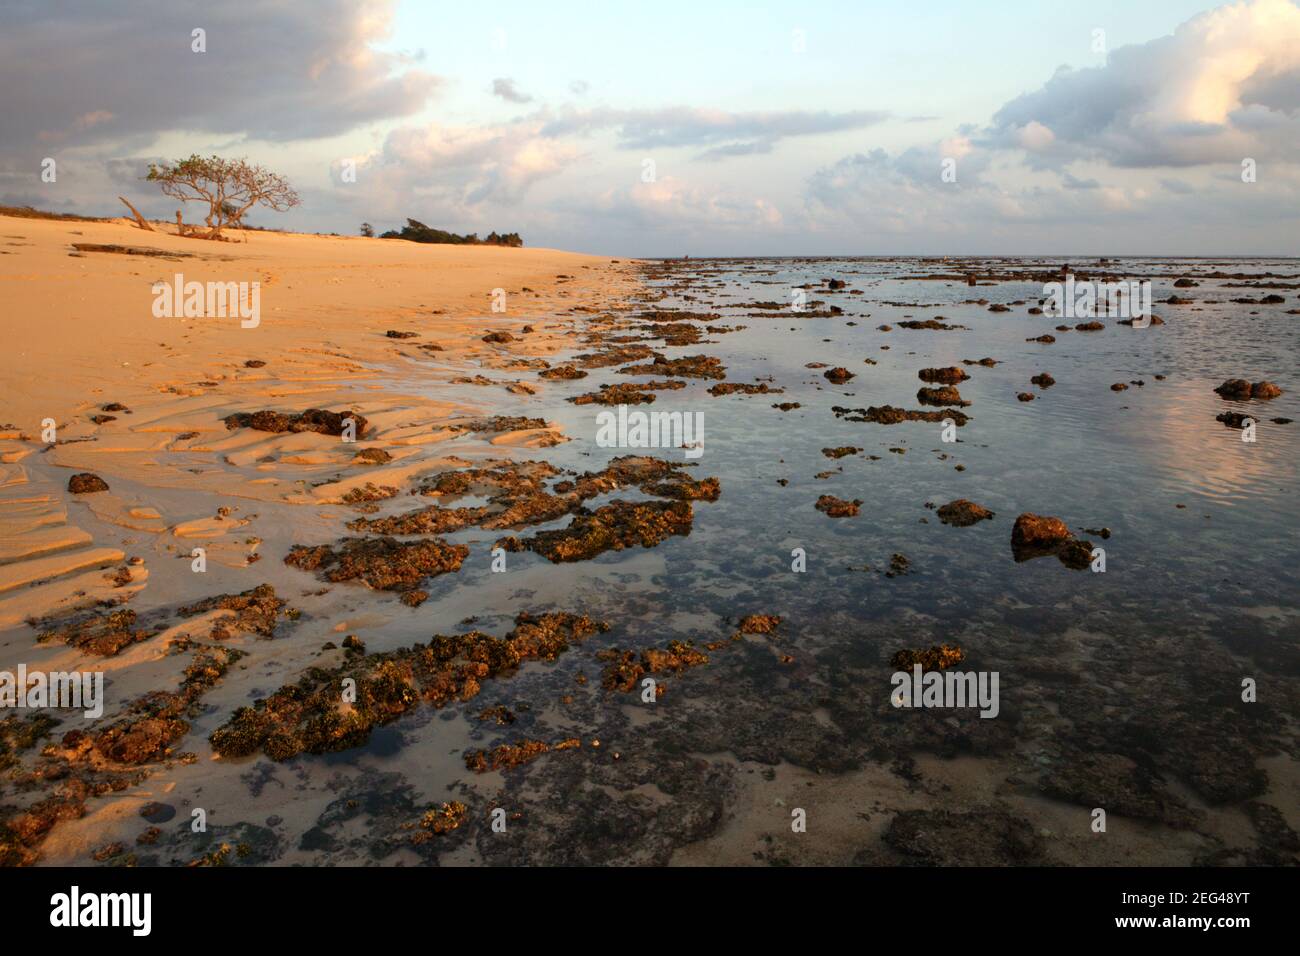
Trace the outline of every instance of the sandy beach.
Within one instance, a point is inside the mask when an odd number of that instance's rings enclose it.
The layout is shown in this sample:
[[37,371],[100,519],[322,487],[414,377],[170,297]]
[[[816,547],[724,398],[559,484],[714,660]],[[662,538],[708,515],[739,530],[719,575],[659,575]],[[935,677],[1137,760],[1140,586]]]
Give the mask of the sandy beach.
[[[293,544],[337,536],[355,512],[344,503],[360,488],[407,488],[419,475],[566,440],[560,428],[547,425],[475,434],[456,425],[486,415],[544,415],[546,356],[569,347],[597,309],[616,308],[637,282],[626,263],[551,250],[423,245],[401,241],[249,231],[245,241],[213,243],[140,229],[128,221],[86,222],[0,217],[0,285],[7,352],[0,384],[4,400],[0,438],[0,650],[36,670],[74,669],[86,662],[72,647],[33,646],[31,622],[98,607],[174,607],[259,586]],[[186,662],[173,645],[202,630],[205,617],[101,661],[109,676],[110,718],[138,697],[169,683]],[[155,286],[183,280],[260,283],[260,323],[244,328],[239,317],[155,317]],[[268,409],[295,414],[309,408],[355,411],[368,423],[355,444],[327,434],[227,428],[229,415]],[[85,852],[98,823],[64,824],[45,856],[55,863]],[[68,481],[77,474],[94,474],[108,485],[98,493],[73,494]],[[194,573],[194,548],[202,549],[208,569]]]

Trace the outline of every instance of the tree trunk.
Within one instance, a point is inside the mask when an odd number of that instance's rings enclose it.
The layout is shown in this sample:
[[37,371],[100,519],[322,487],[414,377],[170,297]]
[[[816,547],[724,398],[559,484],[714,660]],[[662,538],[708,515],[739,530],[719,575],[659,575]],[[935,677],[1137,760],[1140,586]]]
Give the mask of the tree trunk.
[[119,195],[119,200],[130,210],[140,228],[147,231],[155,231],[151,225],[147,222],[136,208],[128,201]]

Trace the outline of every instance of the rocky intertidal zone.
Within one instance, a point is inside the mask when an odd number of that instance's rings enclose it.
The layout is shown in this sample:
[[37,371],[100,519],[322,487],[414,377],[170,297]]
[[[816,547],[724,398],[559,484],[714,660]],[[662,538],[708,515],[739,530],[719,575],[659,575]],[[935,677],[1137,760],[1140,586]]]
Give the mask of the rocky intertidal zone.
[[324,580],[331,582],[359,580],[377,590],[410,591],[429,578],[459,570],[470,549],[464,545],[451,545],[437,538],[414,541],[399,541],[391,537],[342,539],[336,545],[295,546],[284,559],[286,564],[307,571],[314,571]]
[[[1295,641],[1277,639],[1288,609],[1250,618],[1245,575],[1153,617],[1151,593],[1131,594],[1127,574],[1070,575],[1058,567],[1088,568],[1099,531],[1044,514],[1016,513],[1041,505],[1077,521],[1089,510],[1034,470],[1011,487],[989,481],[1008,447],[1003,415],[1043,419],[1090,382],[1068,351],[1140,333],[1101,324],[1087,337],[1066,326],[1050,351],[1018,344],[1058,319],[999,340],[978,341],[987,324],[1026,323],[1025,302],[949,312],[970,328],[921,311],[922,302],[886,303],[845,264],[844,279],[809,284],[838,305],[795,314],[752,283],[787,284],[763,262],[647,263],[664,297],[602,312],[580,304],[565,314],[585,352],[510,357],[533,329],[473,333],[486,371],[509,367],[534,374],[537,391],[511,390],[510,405],[459,408],[442,430],[475,449],[550,447],[529,433],[563,424],[577,439],[545,461],[444,458],[422,471],[411,466],[429,446],[386,443],[394,418],[366,397],[367,420],[331,397],[310,399],[340,410],[238,412],[225,425],[287,436],[220,435],[228,443],[334,444],[293,433],[365,437],[368,448],[342,447],[347,490],[299,510],[316,513],[261,566],[275,582],[158,610],[154,605],[92,607],[31,622],[41,650],[115,667],[170,664],[182,674],[88,722],[8,715],[0,719],[0,863],[38,862],[48,834],[125,796],[137,804],[108,840],[61,854],[101,865],[427,864],[574,865],[698,863],[969,865],[1113,863],[1295,864],[1299,850],[1286,761],[1294,759]],[[633,453],[609,461],[571,424],[606,407],[656,402],[671,409],[693,401],[717,415],[717,446],[698,466]],[[1003,685],[998,720],[961,710],[902,710],[890,705],[891,676],[918,668],[928,677],[1000,672]],[[742,328],[712,323],[761,313],[763,334],[784,335],[797,317],[819,319],[805,350],[680,355]],[[1214,389],[1227,402],[1290,402],[1246,360],[1194,385],[1203,400],[1225,373],[1252,374]],[[76,507],[105,509],[133,482],[75,473]],[[224,802],[205,834],[190,832],[188,809],[199,793]],[[917,263],[915,282],[966,282],[964,272],[940,261]],[[1133,559],[1134,514],[1109,515],[1118,530],[1114,564]],[[496,547],[524,555],[497,577],[468,558]],[[970,266],[980,285],[1024,279],[992,262]],[[1241,674],[1269,682],[1259,705],[1241,701]],[[1086,814],[1101,805],[1113,816],[1110,836],[1091,834]],[[1106,370],[1110,379],[1163,379],[1125,361]],[[980,420],[949,445],[938,425],[971,423],[972,398]],[[790,834],[790,807],[809,810],[809,832]],[[1257,418],[1238,405],[1218,417],[1233,428]],[[1113,404],[1154,398],[1132,380]],[[1018,406],[1014,396],[1032,382],[1043,401]],[[794,402],[745,401],[787,389]],[[1169,584],[1150,560],[1150,593]],[[738,270],[747,294],[724,296]],[[1232,608],[1203,618],[1206,602]]]
[[[717,478],[696,479],[689,474],[692,466],[643,455],[627,455],[612,460],[605,468],[594,472],[563,472],[544,462],[507,463],[434,475],[418,484],[416,494],[450,500],[467,495],[485,497],[489,504],[467,508],[446,508],[438,505],[382,518],[361,518],[348,523],[351,530],[389,535],[427,535],[448,533],[474,527],[486,530],[518,529],[574,515],[571,526],[527,539],[510,538],[500,545],[511,551],[534,550],[553,560],[582,560],[610,549],[618,550],[634,543],[652,547],[670,534],[688,534],[693,513],[687,501],[717,501],[722,491]],[[612,501],[593,511],[584,507],[588,500],[627,488],[677,503]],[[319,549],[299,549],[289,556],[297,567],[314,561]]]
[[167,648],[167,655],[191,654],[175,690],[154,690],[128,702],[119,712],[94,720],[89,726],[57,732],[62,720],[43,714],[23,720],[10,715],[0,722],[0,768],[7,783],[26,805],[21,809],[8,802],[0,808],[0,865],[28,865],[39,860],[42,844],[59,822],[78,819],[87,813],[87,801],[121,792],[142,782],[160,766],[174,762],[192,764],[197,755],[177,751],[203,708],[203,698],[246,654],[232,647],[209,645],[178,635]]
[[582,615],[550,611],[539,615],[519,614],[514,629],[501,639],[478,631],[452,636],[436,636],[427,644],[390,652],[358,655],[333,668],[312,668],[297,682],[236,711],[226,723],[211,734],[210,743],[219,756],[233,758],[261,752],[280,762],[303,752],[319,754],[348,749],[365,743],[373,728],[390,722],[423,703],[439,708],[476,697],[485,682],[506,677],[528,660],[552,660],[593,634],[606,630],[609,625]]
[[603,384],[598,391],[571,397],[569,401],[578,405],[598,404],[608,406],[647,404],[656,401],[656,391],[683,389],[686,383],[678,381],[651,381],[642,383],[626,384]]
[[634,546],[653,547],[672,535],[689,535],[693,520],[693,509],[689,501],[651,502],[636,502],[615,500],[590,512],[579,511],[567,528],[540,532],[528,538],[509,537],[499,540],[496,546],[512,552],[533,551],[555,563],[589,560],[606,551],[618,551]]
[[619,370],[621,374],[636,375],[662,375],[673,377],[712,379],[724,379],[727,372],[720,359],[711,356],[697,355],[673,359],[656,356],[651,364],[633,365]]
[[959,427],[966,425],[970,420],[970,416],[953,408],[944,408],[938,411],[910,410],[887,405],[862,408],[851,408],[833,405],[832,411],[836,417],[847,421],[891,425],[907,422],[917,422],[944,423],[949,420]]

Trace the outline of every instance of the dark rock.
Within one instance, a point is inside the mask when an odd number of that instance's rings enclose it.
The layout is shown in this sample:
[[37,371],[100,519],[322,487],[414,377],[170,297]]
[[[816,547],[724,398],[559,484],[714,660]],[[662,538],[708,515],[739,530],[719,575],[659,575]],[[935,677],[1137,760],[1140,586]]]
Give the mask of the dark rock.
[[70,477],[67,488],[71,494],[88,494],[109,491],[109,486],[101,477],[91,473],[79,473]]
[[973,525],[982,520],[988,520],[993,518],[995,513],[975,503],[963,498],[955,500],[938,508],[936,513],[942,523],[957,527],[965,527]]

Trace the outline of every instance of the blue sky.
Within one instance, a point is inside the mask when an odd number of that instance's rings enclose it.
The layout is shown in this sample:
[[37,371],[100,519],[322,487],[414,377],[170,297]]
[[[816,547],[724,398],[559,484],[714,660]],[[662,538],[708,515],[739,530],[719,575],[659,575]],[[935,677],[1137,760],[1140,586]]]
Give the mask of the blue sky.
[[[326,0],[297,4],[252,0],[218,7],[151,0],[69,4],[54,14],[35,0],[17,0],[0,18],[0,92],[11,129],[0,146],[0,200],[101,212],[123,188],[161,216],[171,207],[138,182],[138,169],[152,159],[198,151],[247,156],[290,174],[305,199],[299,210],[259,222],[352,233],[363,219],[388,229],[409,216],[455,231],[520,230],[528,243],[619,254],[1051,253],[1296,254],[1300,177],[1300,9],[1293,0],[1101,2],[757,3],[430,3],[413,0]],[[53,153],[67,172],[57,184],[42,183],[34,172]],[[191,27],[204,26],[209,50],[200,55],[188,49]],[[1242,183],[1241,163],[1258,163],[1255,181]],[[951,160],[955,182],[939,178]]]
[[[1090,66],[1105,59],[1091,52],[1092,29],[1104,28],[1111,46],[1139,43],[1167,34],[1178,24],[1217,5],[1203,0],[1100,0],[1086,3],[1046,0],[859,2],[759,3],[673,0],[649,3],[605,2],[553,5],[515,2],[480,4],[404,2],[396,8],[393,37],[381,45],[387,50],[422,56],[436,72],[449,76],[455,95],[440,114],[444,119],[480,120],[492,78],[507,74],[538,96],[558,100],[569,97],[568,83],[576,79],[591,83],[591,96],[629,106],[650,108],[676,102],[730,109],[822,108],[843,109],[889,107],[901,113],[935,115],[955,123],[986,116],[1030,85],[1045,80],[1059,65]],[[806,54],[792,53],[791,34],[798,28],[806,32]],[[497,29],[505,31],[506,49],[493,48]]]

